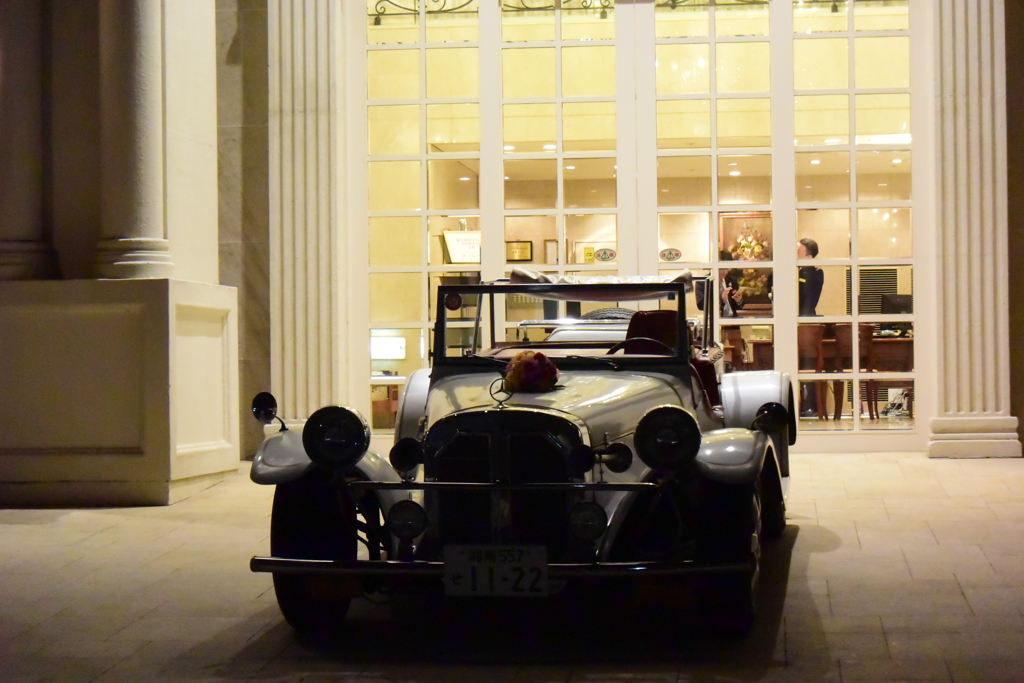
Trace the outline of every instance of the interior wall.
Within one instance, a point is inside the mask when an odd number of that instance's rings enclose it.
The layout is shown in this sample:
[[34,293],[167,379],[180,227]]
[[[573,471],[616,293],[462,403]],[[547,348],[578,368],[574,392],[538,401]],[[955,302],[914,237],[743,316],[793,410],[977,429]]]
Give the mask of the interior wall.
[[[1006,69],[1007,87],[1007,108],[1008,112],[1007,129],[1009,219],[1008,256],[1010,264],[1019,263],[1024,257],[1024,118],[1018,113],[1024,110],[1024,72],[1013,67]],[[1024,331],[1024,298],[1020,294],[1024,289],[1024,269],[1011,267],[1009,271],[1010,368],[1011,413],[1019,418],[1024,416],[1024,346],[1015,342],[1015,333]],[[1010,0],[1004,3],[1006,24],[1006,64],[1011,65],[1019,64],[1024,57],[1024,42],[1013,38],[1024,33],[1024,4]],[[1024,439],[1024,420],[1018,426],[1018,436]]]
[[268,148],[267,0],[217,0],[217,91],[218,113],[219,255],[220,283],[238,288],[241,452],[244,458],[252,456],[263,439],[262,427],[249,415],[252,396],[270,389]]

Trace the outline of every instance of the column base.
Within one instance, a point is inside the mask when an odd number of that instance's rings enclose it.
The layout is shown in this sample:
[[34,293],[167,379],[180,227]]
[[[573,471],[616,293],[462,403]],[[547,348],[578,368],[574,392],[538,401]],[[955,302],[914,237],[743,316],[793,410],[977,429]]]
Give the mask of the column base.
[[0,281],[27,280],[39,280],[54,279],[58,277],[58,272],[56,256],[49,244],[44,242],[5,240],[0,240]]
[[0,329],[4,330],[4,353],[0,355],[0,396],[4,397],[4,429],[0,430],[0,505],[35,506],[166,505],[214,484],[239,468],[238,352],[236,291],[231,287],[163,279],[10,282],[0,284]]
[[170,278],[173,271],[168,240],[152,238],[122,238],[101,241],[98,245],[97,276],[104,279],[151,279]]
[[930,458],[1018,458],[1022,456],[1022,447],[1017,435],[1018,419],[1011,416],[965,416],[935,418],[931,420],[931,429],[932,433],[927,452]]

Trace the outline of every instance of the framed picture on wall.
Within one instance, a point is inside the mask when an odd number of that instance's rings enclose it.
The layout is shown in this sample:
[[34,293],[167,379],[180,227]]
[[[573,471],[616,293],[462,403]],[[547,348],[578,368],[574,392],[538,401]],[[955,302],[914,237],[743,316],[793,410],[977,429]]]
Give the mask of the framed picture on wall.
[[525,240],[527,241],[506,241],[506,262],[528,262],[533,260],[533,241]]
[[549,240],[545,240],[544,244],[545,252],[545,264],[556,265],[558,264],[558,241],[553,239]]

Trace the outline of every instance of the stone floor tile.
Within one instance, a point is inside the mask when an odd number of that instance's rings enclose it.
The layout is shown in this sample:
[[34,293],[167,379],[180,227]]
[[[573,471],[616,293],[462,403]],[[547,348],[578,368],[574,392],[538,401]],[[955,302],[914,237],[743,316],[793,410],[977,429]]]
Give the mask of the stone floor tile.
[[785,629],[787,634],[794,633],[883,633],[882,618],[875,616],[853,617],[844,617],[822,616],[809,618],[805,616],[800,615],[796,616],[787,616],[785,620]]
[[41,658],[17,656],[0,656],[0,675],[5,683],[90,683],[118,664],[117,659],[85,658]]
[[1018,652],[1017,656],[992,659],[988,658],[970,657],[964,659],[952,660],[947,662],[954,683],[1024,683],[1024,660]]
[[941,658],[928,659],[903,660],[887,659],[865,660],[839,660],[843,683],[871,681],[950,681],[951,679],[946,662]]
[[795,632],[786,634],[786,662],[799,662],[808,660],[823,650],[830,659],[849,660],[874,659],[889,657],[885,636],[880,629],[876,632],[837,632],[825,633]]

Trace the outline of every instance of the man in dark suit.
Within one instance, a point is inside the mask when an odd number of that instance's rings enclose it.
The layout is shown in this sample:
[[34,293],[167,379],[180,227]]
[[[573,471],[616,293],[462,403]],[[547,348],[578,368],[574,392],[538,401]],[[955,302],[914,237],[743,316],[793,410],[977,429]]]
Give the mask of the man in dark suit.
[[[799,316],[815,316],[817,306],[822,290],[824,278],[822,269],[808,265],[798,267],[799,293]],[[818,246],[816,241],[808,238],[800,239],[797,245],[797,259],[814,259],[818,253]]]
[[[719,269],[720,299],[719,309],[721,317],[737,317],[737,311],[743,307],[743,297],[741,292],[739,279],[742,272],[739,268]],[[698,309],[704,311],[705,289],[705,280],[699,280],[693,285]],[[720,261],[732,261],[733,257],[727,250],[721,250],[719,256]]]

